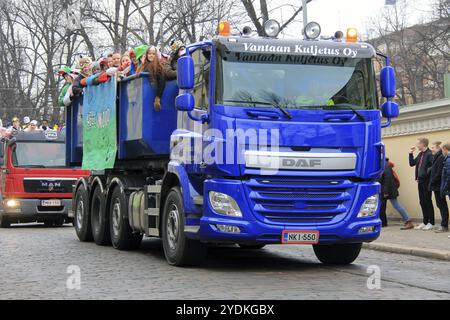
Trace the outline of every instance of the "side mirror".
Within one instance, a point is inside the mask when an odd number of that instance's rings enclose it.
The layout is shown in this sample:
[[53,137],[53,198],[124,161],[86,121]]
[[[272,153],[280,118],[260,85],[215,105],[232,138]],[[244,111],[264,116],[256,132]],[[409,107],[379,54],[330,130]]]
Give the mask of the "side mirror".
[[195,64],[193,58],[190,56],[183,56],[178,59],[177,76],[178,83],[178,87],[183,90],[192,90],[194,87],[194,78]]
[[186,112],[190,112],[194,110],[195,103],[195,99],[193,95],[190,93],[185,93],[176,97],[175,104],[176,108],[180,111]]
[[390,101],[387,101],[383,104],[381,109],[383,117],[390,119],[390,118],[394,118],[398,117],[399,113],[399,106],[398,104],[394,102],[389,100]]
[[389,66],[382,68],[380,75],[380,84],[382,96],[385,98],[391,98],[395,97],[396,89],[396,81],[395,72],[393,68]]

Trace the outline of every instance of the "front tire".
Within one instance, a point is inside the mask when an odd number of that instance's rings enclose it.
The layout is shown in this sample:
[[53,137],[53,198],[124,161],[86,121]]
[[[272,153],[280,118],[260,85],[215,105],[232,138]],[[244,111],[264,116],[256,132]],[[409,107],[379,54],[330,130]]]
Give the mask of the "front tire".
[[168,263],[174,266],[192,266],[200,264],[204,259],[206,255],[206,246],[199,241],[187,238],[184,232],[185,222],[185,216],[181,192],[179,187],[173,187],[167,197],[164,208],[162,224],[162,239],[165,256]]
[[74,210],[75,216],[74,221],[76,233],[80,241],[85,242],[89,242],[93,240],[90,218],[89,202],[88,200],[89,198],[88,193],[83,184],[77,189],[75,197]]
[[0,214],[0,228],[10,228],[11,224],[9,220],[4,215]]
[[314,245],[313,248],[315,253],[317,257],[321,262],[325,264],[338,265],[347,265],[353,263],[359,255],[362,247],[362,243],[351,243],[347,244],[321,245]]
[[109,208],[110,234],[112,246],[116,249],[121,250],[131,250],[136,249],[140,246],[143,235],[137,232],[133,232],[129,224],[128,219],[125,218],[125,214],[128,209],[128,207],[125,195],[121,190],[121,188],[116,186],[112,194]]
[[91,204],[91,227],[94,241],[98,245],[105,246],[111,244],[110,230],[109,223],[108,215],[106,212],[106,199],[99,185],[97,185],[94,190],[92,197]]

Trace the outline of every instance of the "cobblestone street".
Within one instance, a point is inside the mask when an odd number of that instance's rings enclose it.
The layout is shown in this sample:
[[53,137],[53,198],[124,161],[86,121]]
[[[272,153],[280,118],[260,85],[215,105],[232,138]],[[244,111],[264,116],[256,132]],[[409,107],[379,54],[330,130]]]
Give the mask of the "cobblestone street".
[[[177,268],[166,265],[160,240],[145,239],[137,252],[121,252],[109,247],[100,247],[92,243],[79,242],[72,227],[46,228],[41,225],[23,225],[0,230],[0,299],[289,299],[450,299],[449,262],[403,255],[364,250],[354,265],[342,267],[324,266],[317,261],[310,246],[269,246],[260,251],[243,250],[236,247],[218,247],[210,249],[206,263],[198,268]],[[368,266],[378,265],[381,271],[381,289],[369,290],[367,286]],[[81,273],[81,290],[68,290],[66,284],[69,275],[68,266],[79,266]]]

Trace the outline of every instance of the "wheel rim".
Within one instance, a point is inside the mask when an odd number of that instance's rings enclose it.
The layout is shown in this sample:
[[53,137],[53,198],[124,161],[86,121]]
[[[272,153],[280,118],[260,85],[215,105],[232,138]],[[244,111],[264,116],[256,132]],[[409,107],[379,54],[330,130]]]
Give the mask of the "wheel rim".
[[113,206],[112,216],[112,220],[113,232],[115,236],[118,236],[119,235],[120,227],[120,223],[121,211],[120,202],[117,200],[116,200]]
[[169,246],[172,250],[176,249],[178,241],[179,235],[179,211],[176,205],[172,203],[171,210],[168,215],[167,228],[167,237]]
[[82,227],[82,222],[84,214],[84,203],[82,199],[78,204],[77,209],[77,215],[76,220],[78,229],[81,229]]

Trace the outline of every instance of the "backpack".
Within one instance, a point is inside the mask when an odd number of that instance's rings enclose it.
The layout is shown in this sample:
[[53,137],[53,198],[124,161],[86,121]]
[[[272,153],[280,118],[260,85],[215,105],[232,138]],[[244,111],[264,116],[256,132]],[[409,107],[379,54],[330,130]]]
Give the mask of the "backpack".
[[398,190],[400,187],[400,179],[396,171],[392,168],[392,171],[394,183],[395,186]]

